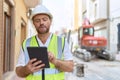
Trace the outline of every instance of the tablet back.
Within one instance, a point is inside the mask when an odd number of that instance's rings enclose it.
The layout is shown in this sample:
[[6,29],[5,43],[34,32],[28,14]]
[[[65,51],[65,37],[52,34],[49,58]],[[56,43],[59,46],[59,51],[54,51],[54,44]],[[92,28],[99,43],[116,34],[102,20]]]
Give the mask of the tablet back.
[[44,69],[45,68],[49,68],[50,67],[48,57],[47,48],[45,47],[27,47],[28,52],[30,59],[35,58],[37,58],[37,60],[42,60],[42,61],[45,65]]

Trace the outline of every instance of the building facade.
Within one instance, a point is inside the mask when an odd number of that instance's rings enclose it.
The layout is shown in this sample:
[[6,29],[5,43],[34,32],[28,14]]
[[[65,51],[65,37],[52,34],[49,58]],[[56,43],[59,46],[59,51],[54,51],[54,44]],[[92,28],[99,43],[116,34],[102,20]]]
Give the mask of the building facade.
[[120,13],[119,15],[120,11],[120,6],[118,2],[116,2],[120,0],[114,0],[116,1],[112,0],[111,0],[109,1],[110,7],[110,11],[109,9],[110,15],[109,13],[110,17],[110,49],[114,51],[118,51],[116,52],[120,51]]
[[82,0],[74,0],[74,21],[73,19],[74,23],[74,30],[76,30],[81,26],[82,22],[82,7],[83,5]]
[[16,59],[18,55],[22,41],[26,38],[27,30],[27,17],[26,15],[27,9],[25,5],[23,0],[0,0],[0,18],[1,16],[0,21],[0,29],[1,27],[0,32],[0,80],[1,80],[1,79],[3,75],[4,74],[9,71],[14,70],[16,62]]
[[120,23],[119,19],[120,21],[120,7],[118,2],[117,4],[117,0],[116,1],[112,0],[82,0],[82,15],[80,16],[84,16],[81,18],[85,18],[85,17],[89,18],[92,24],[94,25],[95,29],[95,36],[102,36],[106,38],[107,38],[107,44],[108,42],[107,49],[110,50],[110,51],[115,53],[117,52],[119,47],[120,47],[119,44],[120,42],[118,32],[119,34],[118,28],[118,24]]

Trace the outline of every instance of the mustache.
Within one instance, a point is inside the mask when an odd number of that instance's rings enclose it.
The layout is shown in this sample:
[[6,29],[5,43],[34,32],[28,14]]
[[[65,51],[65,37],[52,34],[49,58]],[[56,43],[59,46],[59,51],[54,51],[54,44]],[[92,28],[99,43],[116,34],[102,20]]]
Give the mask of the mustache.
[[42,24],[38,27],[40,28],[47,27],[43,24]]

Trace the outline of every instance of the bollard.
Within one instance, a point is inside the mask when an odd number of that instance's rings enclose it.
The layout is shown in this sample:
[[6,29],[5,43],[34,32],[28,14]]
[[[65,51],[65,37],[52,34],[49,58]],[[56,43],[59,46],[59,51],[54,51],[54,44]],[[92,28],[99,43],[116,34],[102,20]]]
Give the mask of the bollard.
[[84,64],[77,64],[76,67],[76,75],[79,77],[84,77]]

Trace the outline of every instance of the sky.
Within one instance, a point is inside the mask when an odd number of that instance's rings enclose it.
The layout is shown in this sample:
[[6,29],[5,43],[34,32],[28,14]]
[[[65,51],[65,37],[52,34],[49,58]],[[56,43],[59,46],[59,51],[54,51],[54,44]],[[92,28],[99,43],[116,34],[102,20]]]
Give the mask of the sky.
[[42,3],[44,5],[48,8],[53,15],[53,20],[51,28],[51,30],[49,31],[53,32],[57,31],[61,31],[61,30],[63,27],[69,29],[71,29],[73,26],[73,0],[43,0]]

